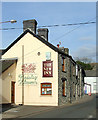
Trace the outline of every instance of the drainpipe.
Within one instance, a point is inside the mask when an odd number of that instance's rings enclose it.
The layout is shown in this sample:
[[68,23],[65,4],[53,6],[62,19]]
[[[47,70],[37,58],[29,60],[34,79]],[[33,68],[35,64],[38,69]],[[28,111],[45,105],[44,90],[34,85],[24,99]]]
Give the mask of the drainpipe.
[[80,69],[80,99],[81,97],[81,87],[82,75],[81,76],[82,72],[81,67]]
[[[24,103],[24,70],[22,70],[22,106]],[[22,45],[22,67],[23,67],[24,63],[24,45]],[[23,69],[23,68],[22,68],[22,69]]]
[[72,78],[71,73],[71,62],[69,58],[70,69],[69,74],[70,72],[70,76],[69,87],[69,101],[71,104],[72,100],[71,101],[72,97],[71,99],[72,96],[71,84],[72,86],[71,82],[72,80],[71,76]]
[[77,82],[76,84],[76,101],[78,96],[77,93]]

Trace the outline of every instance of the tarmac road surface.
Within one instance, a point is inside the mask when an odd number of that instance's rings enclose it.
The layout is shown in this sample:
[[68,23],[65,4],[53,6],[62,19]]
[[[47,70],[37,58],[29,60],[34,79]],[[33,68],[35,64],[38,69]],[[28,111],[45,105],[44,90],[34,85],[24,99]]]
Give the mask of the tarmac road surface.
[[98,101],[98,94],[97,97],[94,95],[91,96],[88,96],[86,100],[82,98],[82,100],[80,102],[71,104],[72,105],[65,105],[57,107],[38,107],[34,106],[36,107],[28,106],[21,106],[14,109],[14,108],[7,111],[3,113],[3,118],[13,118],[13,120],[15,120],[21,118],[25,118],[25,120],[28,120],[30,118],[84,118],[84,120],[87,120],[92,118],[96,118],[96,107],[98,110],[98,102],[96,102],[96,100]]

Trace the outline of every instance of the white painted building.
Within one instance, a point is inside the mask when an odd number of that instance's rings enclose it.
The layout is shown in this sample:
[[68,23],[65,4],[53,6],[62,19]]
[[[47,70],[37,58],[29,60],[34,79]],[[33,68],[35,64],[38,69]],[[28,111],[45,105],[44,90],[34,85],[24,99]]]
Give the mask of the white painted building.
[[85,73],[86,73],[86,77],[84,79],[85,86],[84,84],[84,90],[85,94],[89,94],[91,91],[91,94],[95,94],[98,93],[98,77],[97,70],[86,70]]

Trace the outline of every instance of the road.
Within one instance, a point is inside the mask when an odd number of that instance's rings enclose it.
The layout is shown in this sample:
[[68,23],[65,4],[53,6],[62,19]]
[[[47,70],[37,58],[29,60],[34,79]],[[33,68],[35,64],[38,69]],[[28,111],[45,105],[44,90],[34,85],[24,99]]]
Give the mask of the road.
[[96,118],[96,96],[94,96],[94,98],[92,100],[84,102],[85,103],[80,103],[69,106],[66,106],[55,108],[51,110],[47,111],[43,111],[43,112],[31,115],[28,115],[24,117],[27,118]]
[[[25,106],[21,106],[14,108],[8,110],[3,113],[3,118],[12,118],[12,120],[18,120],[22,118],[26,120],[28,120],[30,118],[47,118],[45,119],[50,118],[75,118],[73,119],[78,118],[84,118],[84,120],[88,120],[90,118],[96,118],[96,105],[97,107],[97,111],[98,109],[98,102],[95,101],[98,101],[98,94],[97,97],[95,95],[91,95],[93,96],[85,97],[88,99],[83,99],[82,97],[82,101],[80,101],[77,103],[75,103],[68,105],[56,107],[43,107]],[[97,106],[96,104],[97,102]]]

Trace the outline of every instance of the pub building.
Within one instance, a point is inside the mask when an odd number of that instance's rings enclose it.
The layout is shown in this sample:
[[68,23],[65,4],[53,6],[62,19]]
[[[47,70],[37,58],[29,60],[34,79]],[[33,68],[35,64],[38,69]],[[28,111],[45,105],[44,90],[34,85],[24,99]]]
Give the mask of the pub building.
[[[78,65],[77,64],[69,54],[69,49],[67,48],[61,47],[60,48],[58,44],[57,47],[48,42],[48,32],[49,32],[47,28],[41,28],[36,30],[37,26],[37,21],[34,19],[30,20],[24,20],[23,23],[23,32],[14,42],[9,45],[6,49],[2,50],[2,55],[0,61],[1,64],[2,62],[2,70],[0,74],[0,77],[2,77],[2,104],[4,104],[13,103],[17,105],[21,104],[26,105],[33,105],[52,106],[56,106],[73,102],[74,101],[81,98],[84,94],[83,92],[84,82],[84,70]],[[37,35],[36,33],[37,30]]]

